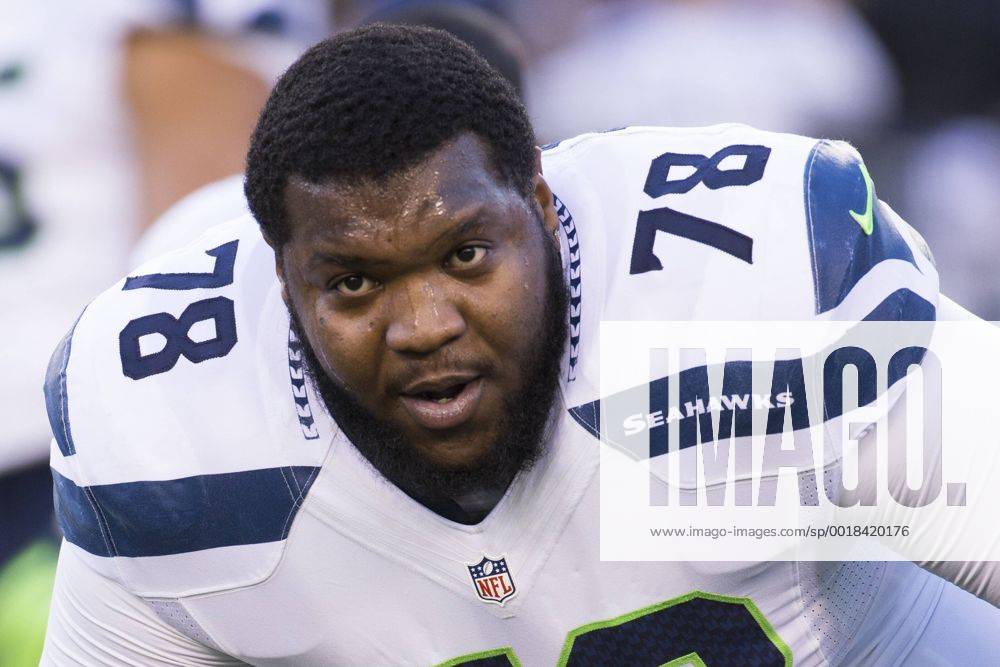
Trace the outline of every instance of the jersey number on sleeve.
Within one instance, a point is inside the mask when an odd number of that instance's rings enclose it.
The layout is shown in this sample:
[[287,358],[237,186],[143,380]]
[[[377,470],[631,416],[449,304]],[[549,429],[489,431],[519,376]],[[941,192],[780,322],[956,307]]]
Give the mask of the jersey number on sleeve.
[[[130,321],[118,335],[123,374],[135,380],[165,372],[174,367],[181,356],[194,363],[224,356],[230,352],[237,342],[234,302],[222,295],[193,302],[177,317],[165,312],[152,314]],[[181,290],[221,288],[232,283],[238,241],[234,240],[205,252],[216,259],[211,273],[166,273],[128,277],[122,290],[147,289]],[[212,339],[196,341],[191,339],[190,330],[195,324],[210,320],[214,323],[215,333]],[[139,339],[150,334],[160,334],[167,342],[159,351],[143,355]]]
[[[592,623],[571,631],[565,640],[558,663],[558,667],[572,667],[588,665],[627,665],[631,667],[645,667],[693,665],[697,667],[722,667],[750,665],[782,667],[792,665],[792,653],[751,600],[696,591],[609,620]],[[444,663],[438,667],[517,667],[521,663],[510,647],[464,656]]]
[[[710,157],[696,154],[665,153],[652,160],[644,188],[645,193],[655,199],[665,195],[687,193],[700,183],[713,190],[733,186],[748,186],[762,179],[771,149],[760,145],[732,145],[720,150]],[[664,232],[710,246],[748,263],[752,263],[753,238],[717,223],[665,207],[639,212],[631,259],[630,274],[639,274],[664,269],[661,260],[652,252],[657,232]],[[695,169],[694,173],[682,179],[669,180],[671,167],[687,167]],[[719,169],[724,159],[741,155],[744,159],[744,165],[737,169]]]

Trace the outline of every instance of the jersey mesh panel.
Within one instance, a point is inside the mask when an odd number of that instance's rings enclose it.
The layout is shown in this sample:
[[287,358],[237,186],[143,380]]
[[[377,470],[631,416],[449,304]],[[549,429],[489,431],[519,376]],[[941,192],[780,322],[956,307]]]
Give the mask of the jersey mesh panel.
[[172,600],[149,600],[147,601],[159,618],[179,632],[200,644],[208,646],[221,652],[221,648],[217,645],[198,623],[184,608],[179,602]]
[[[818,639],[822,651],[831,664],[839,664],[850,648],[850,642],[867,613],[878,590],[886,563],[877,561],[816,561],[799,563],[799,578],[805,612],[813,634]],[[831,466],[824,471],[824,486],[829,490],[835,484],[839,466]],[[802,493],[806,503],[816,500],[816,493]]]

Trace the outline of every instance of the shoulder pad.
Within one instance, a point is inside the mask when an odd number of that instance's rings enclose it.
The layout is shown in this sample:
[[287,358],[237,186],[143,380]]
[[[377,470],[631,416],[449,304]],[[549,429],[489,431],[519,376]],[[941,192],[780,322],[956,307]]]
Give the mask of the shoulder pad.
[[274,274],[273,255],[249,217],[212,228],[189,246],[150,261],[92,301],[53,355],[46,381],[46,402],[55,439],[52,456],[58,518],[67,540],[84,551],[94,567],[126,583],[137,594],[170,596],[247,584],[266,574],[268,563],[276,563],[293,518],[319,468],[331,438],[331,425],[314,413],[302,372],[299,345],[289,338],[288,318]]
[[803,321],[815,318],[860,320],[868,317],[914,319],[929,318],[937,298],[937,274],[921,239],[888,206],[878,200],[859,154],[849,144],[762,131],[740,125],[722,125],[704,128],[628,128],[572,138],[548,149],[543,156],[546,179],[576,225],[584,329],[588,319],[727,320]]
[[848,144],[755,130],[744,126],[726,125],[707,128],[631,128],[577,137],[550,148],[543,155],[544,174],[558,198],[556,209],[565,232],[564,259],[568,255],[568,280],[571,290],[571,380],[566,393],[573,417],[594,435],[599,435],[599,326],[601,321],[712,321],[907,320],[934,321],[939,281],[930,255],[920,237],[876,196],[868,171],[857,151]]
[[668,128],[634,127],[573,138],[545,152],[543,159],[545,177],[576,223],[581,260],[581,287],[585,330],[598,320],[713,320],[804,319],[813,314],[813,292],[805,280],[788,281],[787,275],[808,276],[810,268],[802,201],[802,169],[814,140],[793,135],[765,132],[741,125],[728,124],[703,128]]

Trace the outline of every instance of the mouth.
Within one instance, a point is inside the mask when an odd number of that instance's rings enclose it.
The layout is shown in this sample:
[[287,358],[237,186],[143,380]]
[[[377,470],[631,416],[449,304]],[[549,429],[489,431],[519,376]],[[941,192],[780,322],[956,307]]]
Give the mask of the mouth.
[[474,413],[482,396],[483,388],[483,379],[479,376],[472,377],[456,377],[418,383],[404,391],[400,397],[403,404],[413,419],[420,425],[430,430],[443,430],[457,427],[469,420]]

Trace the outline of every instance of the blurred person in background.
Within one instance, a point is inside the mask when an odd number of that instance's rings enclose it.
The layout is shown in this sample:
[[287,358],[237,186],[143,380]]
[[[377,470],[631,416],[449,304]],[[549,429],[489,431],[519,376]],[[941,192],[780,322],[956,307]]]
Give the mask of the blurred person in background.
[[592,3],[590,13],[574,35],[535,63],[528,76],[528,103],[539,137],[550,141],[582,132],[631,125],[700,126],[724,122],[742,122],[762,128],[822,136],[851,136],[883,120],[896,105],[896,80],[890,61],[876,36],[848,2],[820,0],[650,0]]
[[[444,30],[469,44],[512,84],[519,95],[523,95],[523,73],[527,63],[527,50],[523,41],[510,23],[497,13],[473,2],[407,0],[387,3],[364,16],[358,24],[385,23],[430,27]],[[143,235],[132,252],[130,264],[136,266],[165,252],[185,245],[206,229],[222,220],[234,218],[249,212],[243,191],[242,163],[238,173],[207,185],[176,203]],[[348,8],[342,4],[339,8],[342,16],[348,13]],[[350,12],[359,12],[361,7],[351,6]]]
[[328,33],[325,2],[306,0],[275,3],[175,2],[164,0],[92,2],[0,3],[0,243],[0,306],[5,314],[0,332],[0,637],[0,663],[6,667],[38,663],[56,554],[48,454],[51,435],[39,386],[51,351],[91,297],[125,271],[129,248],[144,226],[177,198],[240,167],[252,127],[273,77],[309,43]]

